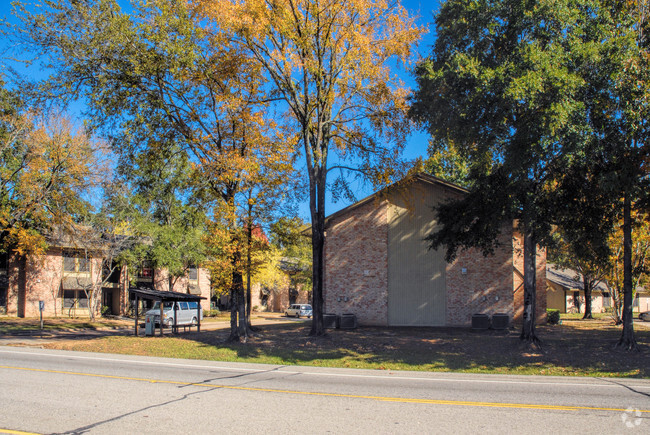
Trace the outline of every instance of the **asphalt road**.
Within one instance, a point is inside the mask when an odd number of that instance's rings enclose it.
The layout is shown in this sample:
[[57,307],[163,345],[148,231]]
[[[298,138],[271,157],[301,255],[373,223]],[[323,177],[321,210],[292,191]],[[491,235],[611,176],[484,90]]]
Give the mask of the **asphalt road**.
[[650,380],[639,380],[484,375],[327,369],[308,367],[259,365],[70,352],[0,346],[0,433],[221,433],[235,431],[242,433],[556,433],[650,433]]

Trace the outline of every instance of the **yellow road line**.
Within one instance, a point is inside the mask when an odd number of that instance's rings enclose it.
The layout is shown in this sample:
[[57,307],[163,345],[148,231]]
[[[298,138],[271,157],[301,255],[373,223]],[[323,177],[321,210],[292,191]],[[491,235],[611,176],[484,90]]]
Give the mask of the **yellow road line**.
[[0,428],[0,434],[20,435],[39,435],[41,434],[30,432],[26,432],[22,431],[12,430]]
[[[284,394],[361,399],[394,402],[459,406],[525,409],[550,410],[575,411],[582,410],[624,412],[628,409],[620,408],[592,407],[513,403],[469,401],[426,399],[417,399],[393,397],[358,395],[315,392],[261,388],[234,386],[204,383],[199,383],[143,378],[97,374],[55,370],[5,366],[0,365],[0,368],[38,372],[81,376],[101,378],[176,385],[235,390]],[[650,413],[650,410],[637,410],[643,413]]]

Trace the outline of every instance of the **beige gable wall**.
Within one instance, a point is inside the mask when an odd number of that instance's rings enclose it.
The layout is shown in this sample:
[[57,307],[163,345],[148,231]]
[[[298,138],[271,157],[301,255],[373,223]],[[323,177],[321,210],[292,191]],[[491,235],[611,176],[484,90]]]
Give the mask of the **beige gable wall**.
[[[378,194],[330,217],[325,237],[325,312],[334,314],[355,313],[360,324],[373,325],[430,325],[467,326],[471,324],[471,315],[477,313],[506,313],[516,322],[521,311],[521,278],[517,268],[521,268],[521,246],[510,225],[506,225],[500,239],[501,245],[493,255],[486,257],[477,249],[461,250],[452,264],[444,262],[444,249],[438,252],[428,251],[427,243],[423,239],[435,229],[435,213],[431,208],[448,197],[462,195],[461,191],[443,183],[431,182],[426,179],[415,178],[391,189],[389,194]],[[537,260],[538,271],[537,304],[538,323],[544,322],[546,315],[545,269],[546,265],[545,253],[542,249]]]
[[444,250],[429,250],[429,243],[424,239],[434,231],[436,226],[435,214],[433,210],[445,197],[444,190],[423,182],[415,182],[402,189],[398,189],[390,195],[388,211],[388,324],[395,326],[417,325],[442,326],[446,324],[446,263],[444,259]]

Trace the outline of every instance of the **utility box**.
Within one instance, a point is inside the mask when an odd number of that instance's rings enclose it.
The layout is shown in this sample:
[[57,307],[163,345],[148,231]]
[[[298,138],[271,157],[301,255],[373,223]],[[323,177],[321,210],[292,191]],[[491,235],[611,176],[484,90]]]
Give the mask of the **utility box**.
[[145,320],[145,336],[153,336],[155,332],[155,324],[152,317],[146,317]]
[[486,314],[473,314],[471,320],[471,330],[486,330],[490,328],[490,316]]
[[357,327],[357,324],[356,315],[351,313],[341,314],[339,321],[339,327],[342,329],[353,329]]
[[323,316],[323,320],[324,328],[339,328],[339,316],[335,314],[330,314],[324,313]]
[[496,313],[492,315],[491,324],[492,329],[499,330],[503,330],[509,328],[510,319],[509,314],[505,313]]

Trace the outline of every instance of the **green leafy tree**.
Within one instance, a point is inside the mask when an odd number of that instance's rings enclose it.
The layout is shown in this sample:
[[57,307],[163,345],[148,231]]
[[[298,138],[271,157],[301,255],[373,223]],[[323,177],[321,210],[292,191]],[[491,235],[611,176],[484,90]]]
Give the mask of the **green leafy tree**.
[[534,344],[540,343],[535,331],[536,269],[537,246],[546,244],[551,231],[552,213],[548,206],[552,188],[550,183],[558,166],[582,145],[584,103],[581,99],[584,81],[575,67],[591,46],[599,42],[589,31],[591,24],[587,2],[562,1],[556,2],[526,2],[505,0],[497,2],[450,0],[443,4],[436,18],[437,39],[430,57],[419,64],[416,70],[418,84],[411,112],[412,116],[427,127],[435,140],[453,142],[472,162],[470,193],[460,201],[442,206],[438,212],[443,229],[430,237],[433,246],[447,246],[447,259],[453,258],[458,248],[470,246],[480,247],[487,255],[495,249],[498,233],[516,218],[524,243],[524,320],[520,338]]
[[[594,226],[586,223],[590,216],[600,219],[603,215],[608,222],[608,229],[599,233],[604,237],[609,236],[622,219],[622,230],[617,232],[622,239],[621,262],[623,305],[623,330],[617,345],[629,350],[638,350],[634,334],[632,305],[634,296],[633,227],[640,225],[635,219],[648,205],[648,193],[650,185],[647,163],[650,157],[650,148],[647,143],[650,111],[650,76],[648,43],[649,3],[645,0],[616,2],[603,0],[584,3],[587,17],[595,19],[588,29],[595,41],[583,54],[584,59],[578,66],[585,83],[582,100],[585,107],[582,121],[587,127],[586,144],[564,168],[558,177],[560,188],[569,179],[569,192],[573,183],[570,178],[592,180],[587,196],[593,202],[567,227]],[[617,245],[609,242],[610,249]],[[601,205],[593,208],[593,203]]]
[[582,275],[585,298],[585,308],[584,319],[592,319],[591,304],[591,294],[596,285],[604,281],[608,270],[611,268],[610,260],[611,250],[609,236],[616,217],[616,208],[610,197],[602,192],[602,180],[599,174],[603,172],[594,163],[583,159],[576,159],[567,166],[557,178],[552,207],[557,210],[562,210],[562,213],[554,216],[557,229],[554,233],[548,250],[549,260],[561,267],[573,269]]
[[430,140],[428,148],[428,157],[423,163],[423,170],[431,175],[467,188],[470,182],[469,178],[471,163],[452,142],[445,142]]
[[[178,144],[152,145],[141,150],[127,162],[123,161],[118,169],[122,177],[116,184],[123,180],[125,185],[132,187],[132,193],[126,195],[127,204],[121,208],[122,214],[131,213],[131,230],[150,241],[144,257],[150,259],[155,267],[167,269],[169,276],[169,288],[173,289],[178,278],[186,276],[190,267],[195,267],[203,263],[206,253],[206,247],[204,241],[207,217],[198,205],[192,202],[192,168],[187,154],[183,153]],[[124,194],[122,189],[118,189],[116,194]]]
[[[451,1],[444,4],[437,18],[438,38],[432,56],[418,67],[419,90],[412,113],[439,139],[451,139],[476,160],[492,159],[493,164],[487,173],[473,170],[474,187],[465,202],[441,208],[441,220],[447,223],[444,232],[432,237],[434,245],[447,244],[451,255],[457,247],[470,245],[493,249],[496,229],[492,222],[517,218],[524,237],[525,277],[525,316],[522,338],[536,341],[528,314],[534,299],[534,245],[549,243],[550,223],[556,222],[567,232],[579,227],[596,228],[592,221],[606,217],[605,235],[611,231],[612,210],[619,206],[624,216],[625,276],[624,326],[619,345],[636,350],[632,320],[631,210],[644,204],[648,184],[647,162],[648,66],[646,34],[648,6],[646,1],[613,2],[593,0],[543,2],[487,1]],[[581,202],[573,191],[586,195],[588,208],[570,217],[568,204]],[[570,190],[582,173],[591,189]],[[456,241],[449,235],[453,233],[460,235]]]

